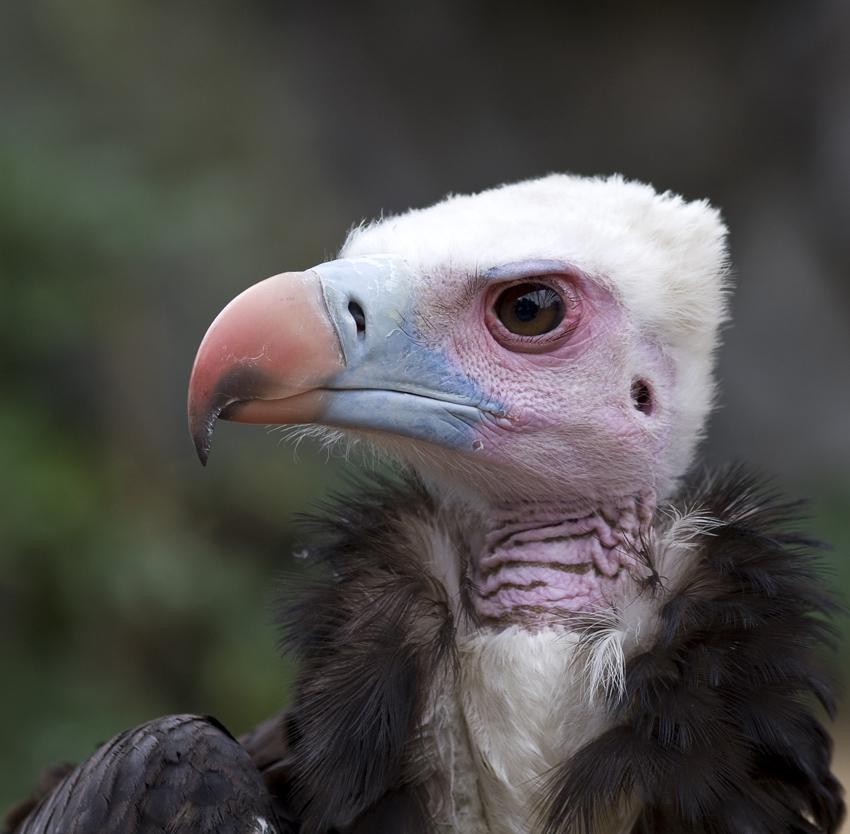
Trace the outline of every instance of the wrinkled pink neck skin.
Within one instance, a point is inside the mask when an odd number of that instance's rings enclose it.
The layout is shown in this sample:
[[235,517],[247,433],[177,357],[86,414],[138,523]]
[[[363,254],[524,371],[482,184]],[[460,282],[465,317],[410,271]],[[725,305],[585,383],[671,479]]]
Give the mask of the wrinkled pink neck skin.
[[496,515],[473,573],[473,605],[482,624],[498,628],[516,624],[533,628],[556,623],[567,624],[590,612],[622,604],[635,588],[634,574],[641,532],[646,530],[655,508],[655,495],[651,493],[639,497],[629,496],[605,506],[576,509],[566,512],[545,508],[525,515],[526,508],[514,508]]

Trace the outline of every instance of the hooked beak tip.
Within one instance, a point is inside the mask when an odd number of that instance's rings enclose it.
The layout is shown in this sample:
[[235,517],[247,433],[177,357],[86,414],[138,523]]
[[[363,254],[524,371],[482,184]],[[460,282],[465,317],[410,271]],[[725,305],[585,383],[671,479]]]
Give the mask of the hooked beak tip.
[[202,465],[206,467],[208,460],[212,442],[213,431],[221,409],[214,406],[205,408],[203,414],[199,415],[199,419],[191,421],[191,434],[197,455]]
[[214,429],[218,419],[232,419],[243,401],[261,397],[270,383],[267,375],[257,368],[246,365],[239,365],[226,371],[213,387],[211,392],[204,389],[202,374],[196,377],[194,373],[190,385],[189,426],[197,454],[202,464],[206,466],[209,457]]
[[227,393],[218,391],[200,408],[190,408],[189,420],[190,426],[190,431],[197,455],[202,465],[206,466],[209,458],[214,430],[218,419],[228,419],[228,411],[236,410],[228,408],[232,405],[236,405],[234,397]]
[[196,452],[201,464],[205,467],[208,461],[211,444],[211,432],[195,436],[194,440]]

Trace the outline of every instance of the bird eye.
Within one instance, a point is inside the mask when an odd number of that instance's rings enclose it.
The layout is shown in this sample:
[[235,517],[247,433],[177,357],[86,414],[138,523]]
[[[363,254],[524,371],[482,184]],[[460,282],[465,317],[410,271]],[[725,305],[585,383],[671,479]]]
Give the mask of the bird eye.
[[509,287],[495,300],[494,311],[498,318],[509,332],[522,336],[540,336],[557,328],[565,318],[566,306],[562,297],[551,287],[545,284],[526,282]]

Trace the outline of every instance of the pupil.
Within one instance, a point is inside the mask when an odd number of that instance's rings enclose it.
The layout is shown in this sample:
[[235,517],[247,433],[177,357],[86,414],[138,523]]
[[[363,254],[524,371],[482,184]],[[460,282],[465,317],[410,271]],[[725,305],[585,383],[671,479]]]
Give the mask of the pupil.
[[518,299],[516,302],[514,311],[516,318],[523,322],[530,322],[536,317],[539,311],[539,307],[529,294]]

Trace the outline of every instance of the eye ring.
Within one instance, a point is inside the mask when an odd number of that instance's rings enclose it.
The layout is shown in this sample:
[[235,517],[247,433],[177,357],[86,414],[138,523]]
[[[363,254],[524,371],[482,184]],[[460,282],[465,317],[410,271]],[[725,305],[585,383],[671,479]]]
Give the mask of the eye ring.
[[554,280],[548,276],[530,276],[522,279],[491,288],[486,315],[488,327],[496,340],[510,350],[524,352],[545,352],[557,348],[576,327],[578,315],[578,302],[558,280]]

